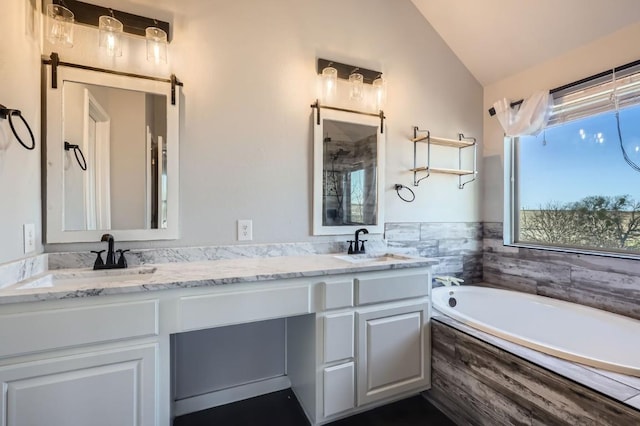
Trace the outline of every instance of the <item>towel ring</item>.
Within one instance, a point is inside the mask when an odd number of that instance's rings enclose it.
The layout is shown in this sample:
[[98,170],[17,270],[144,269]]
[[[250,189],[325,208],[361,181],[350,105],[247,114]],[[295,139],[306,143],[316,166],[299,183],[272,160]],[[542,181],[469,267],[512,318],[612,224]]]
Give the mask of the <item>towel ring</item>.
[[[25,119],[22,115],[20,110],[7,108],[3,105],[0,105],[0,118],[4,119],[8,119],[10,127],[14,135],[17,140],[25,149],[29,150],[33,150],[36,144],[34,135],[29,125]],[[15,129],[12,117],[17,116],[21,119],[28,131],[32,142],[31,146],[26,145],[20,137]]]
[[70,144],[69,142],[65,141],[64,144],[64,150],[66,151],[73,150],[76,160],[79,166],[83,171],[87,171],[87,165],[86,160],[79,146],[74,144]]
[[[395,184],[394,188],[395,188],[396,191],[399,198],[405,202],[409,203],[414,201],[415,199],[415,193],[410,188],[400,184]],[[411,193],[412,198],[405,198],[400,194],[400,190],[403,190],[401,189],[405,189]]]

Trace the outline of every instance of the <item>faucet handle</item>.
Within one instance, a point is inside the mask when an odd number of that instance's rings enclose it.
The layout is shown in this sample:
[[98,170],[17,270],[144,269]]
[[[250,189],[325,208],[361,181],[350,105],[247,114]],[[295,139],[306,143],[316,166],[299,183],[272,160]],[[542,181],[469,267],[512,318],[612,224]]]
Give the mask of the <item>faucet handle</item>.
[[117,264],[119,268],[126,268],[128,267],[126,259],[124,255],[124,253],[131,251],[128,249],[119,249],[117,250],[116,250],[120,255],[118,259],[118,260]]
[[[353,244],[356,241],[352,240],[347,240],[348,244],[349,242],[348,254],[352,254],[354,253]],[[357,246],[356,249],[357,251]]]
[[360,250],[359,248],[360,253],[365,253],[365,245],[364,243],[369,240],[360,240],[361,244]]
[[94,270],[99,268],[99,267],[104,265],[104,262],[101,256],[101,254],[106,250],[94,251],[92,249],[91,253],[93,253],[97,255],[94,264]]

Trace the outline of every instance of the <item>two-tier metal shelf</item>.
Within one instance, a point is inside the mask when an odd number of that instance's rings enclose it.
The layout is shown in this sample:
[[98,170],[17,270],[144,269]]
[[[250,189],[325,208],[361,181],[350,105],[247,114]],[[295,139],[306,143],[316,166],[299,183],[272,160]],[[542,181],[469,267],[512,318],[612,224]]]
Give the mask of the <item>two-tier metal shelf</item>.
[[[430,131],[426,130],[421,130],[417,127],[414,127],[414,137],[410,139],[414,145],[414,166],[411,170],[414,174],[414,186],[418,186],[421,181],[429,177],[431,173],[450,174],[458,176],[459,182],[458,189],[463,189],[465,185],[475,180],[477,176],[477,145],[476,138],[470,137],[466,137],[460,132],[457,140],[430,136]],[[446,168],[432,167],[431,162],[431,145],[455,148],[458,148],[458,169]],[[463,156],[463,151],[467,148],[473,148],[473,169],[471,170],[462,168]],[[418,144],[423,143],[427,145],[427,157],[425,166],[418,167]],[[472,178],[463,181],[463,176],[472,176]],[[419,174],[426,172],[426,175],[418,178]]]

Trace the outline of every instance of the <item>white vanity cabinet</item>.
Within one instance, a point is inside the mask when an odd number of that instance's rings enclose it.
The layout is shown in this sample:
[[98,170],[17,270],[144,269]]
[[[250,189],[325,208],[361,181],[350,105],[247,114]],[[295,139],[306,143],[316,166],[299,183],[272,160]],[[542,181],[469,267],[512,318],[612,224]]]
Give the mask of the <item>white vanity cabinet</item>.
[[76,300],[3,306],[0,310],[0,335],[7,337],[0,346],[0,387],[2,394],[0,405],[0,423],[4,426],[49,426],[54,425],[77,426],[111,426],[115,425],[150,426],[158,424],[157,402],[158,396],[158,300],[144,300],[110,303],[103,300],[80,303]]
[[[429,328],[430,306],[430,268],[414,268],[329,277],[318,288],[318,308],[314,322],[304,318],[290,319],[287,338],[291,341],[303,341],[306,334],[315,333],[315,365],[301,365],[297,361],[306,359],[305,351],[312,351],[308,347],[292,344],[288,353],[289,373],[294,391],[313,424],[323,424],[426,389],[430,386],[430,339]],[[297,374],[305,369],[315,369],[315,375]]]
[[[35,298],[22,302],[0,304],[0,426],[114,426],[170,426],[173,417],[281,389],[291,386],[312,424],[324,424],[414,394],[430,386],[429,313],[430,269],[428,262],[415,266],[376,265],[359,268],[339,268],[340,273],[332,273],[330,268],[311,276],[293,273],[293,277],[218,285],[187,286],[153,291],[135,290],[105,296],[98,287],[93,293],[80,290],[44,301]],[[275,319],[279,320],[282,364],[277,376],[266,376],[182,398],[177,395],[178,352],[174,335]],[[231,366],[236,360],[220,364],[187,366],[209,374]],[[250,345],[252,356],[263,356],[260,345]],[[224,338],[213,345],[225,345]]]

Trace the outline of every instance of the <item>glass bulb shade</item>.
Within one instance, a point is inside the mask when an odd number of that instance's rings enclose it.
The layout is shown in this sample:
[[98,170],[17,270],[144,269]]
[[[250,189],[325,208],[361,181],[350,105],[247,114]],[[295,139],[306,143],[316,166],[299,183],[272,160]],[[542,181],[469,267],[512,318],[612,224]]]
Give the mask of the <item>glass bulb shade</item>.
[[47,39],[53,44],[65,47],[73,47],[73,32],[74,14],[68,9],[62,6],[53,4],[49,4],[47,7],[46,34]]
[[374,93],[374,100],[376,109],[380,110],[383,109],[384,105],[386,101],[387,92],[386,81],[382,77],[378,77],[373,81],[372,85]]
[[99,47],[104,50],[107,56],[114,57],[118,57],[122,56],[122,44],[123,24],[118,20],[110,16],[99,16]]
[[148,61],[156,63],[167,63],[167,35],[165,31],[159,28],[153,27],[148,27],[145,31],[146,40],[147,58]]
[[337,69],[330,66],[323,68],[321,77],[322,91],[322,101],[326,103],[334,98],[336,93],[337,83],[337,78],[338,74]]
[[364,78],[362,74],[354,72],[355,73],[350,74],[349,78],[350,88],[350,100],[362,100],[364,96],[364,88],[363,86]]

